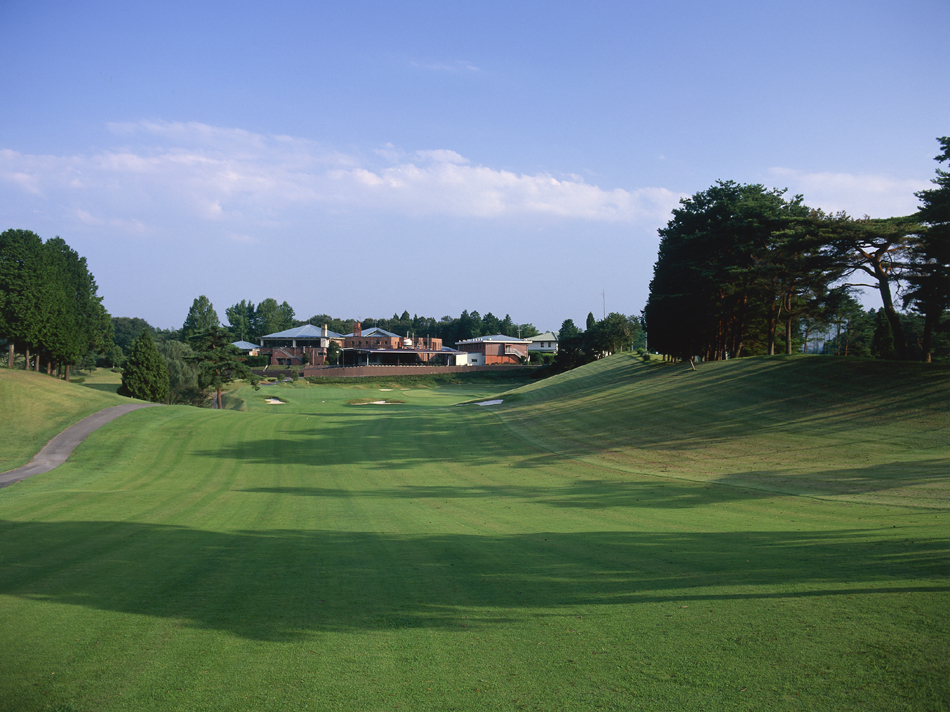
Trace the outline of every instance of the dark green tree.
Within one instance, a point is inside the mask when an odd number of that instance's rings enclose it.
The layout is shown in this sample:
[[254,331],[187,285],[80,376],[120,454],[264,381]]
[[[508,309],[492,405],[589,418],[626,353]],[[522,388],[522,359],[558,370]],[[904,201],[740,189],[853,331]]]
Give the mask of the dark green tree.
[[580,335],[581,331],[575,324],[572,319],[567,319],[562,322],[558,335],[559,342],[562,342],[570,338],[575,337]]
[[[909,288],[904,297],[904,307],[911,306],[925,318],[921,343],[922,360],[929,363],[932,359],[933,336],[950,308],[950,172],[938,169],[936,178],[932,182],[938,187],[916,193],[922,205],[914,218],[926,227],[910,244],[910,268],[907,280]],[[950,161],[950,137],[940,137],[939,142],[943,152],[934,159],[941,163]]]
[[169,376],[165,361],[159,353],[148,330],[143,330],[136,341],[131,354],[126,362],[122,375],[122,382],[118,392],[121,395],[157,403],[165,402],[169,393]]
[[262,336],[283,331],[293,327],[294,311],[286,301],[279,305],[274,298],[267,298],[258,304],[254,314],[253,329],[257,336]]
[[825,230],[828,242],[832,244],[843,271],[849,275],[862,274],[872,278],[872,284],[853,284],[849,286],[865,286],[877,289],[882,300],[884,317],[889,321],[895,359],[908,360],[907,341],[901,317],[894,304],[892,290],[906,274],[911,257],[910,250],[915,237],[921,233],[921,227],[913,217],[878,219],[865,218],[856,220],[842,213],[828,218]]
[[112,320],[102,305],[102,299],[97,293],[97,285],[87,266],[86,259],[81,257],[59,237],[54,237],[45,244],[45,248],[51,252],[56,278],[56,282],[62,293],[62,301],[55,311],[59,316],[57,327],[58,339],[58,348],[51,348],[50,356],[65,366],[65,376],[68,381],[70,365],[79,363],[89,349],[101,350],[113,341]]
[[[787,201],[782,190],[769,190],[761,185],[742,185],[727,180],[682,201],[668,225],[660,230],[661,242],[644,317],[649,333],[650,349],[686,359],[698,354],[707,360],[758,353],[774,353],[778,320],[786,312],[787,331],[791,329],[791,301],[805,290],[806,259],[819,256],[830,266],[837,263],[823,250],[813,230],[800,228],[810,213],[799,195]],[[834,281],[830,269],[822,270],[819,263],[806,269],[815,271],[817,280]]]
[[114,344],[121,348],[123,352],[126,356],[131,353],[135,343],[143,330],[147,330],[154,335],[155,330],[143,319],[139,318],[119,317],[112,317],[113,339]]
[[884,309],[879,309],[874,314],[874,327],[871,348],[871,352],[874,357],[880,359],[893,359],[896,355],[894,344],[894,338],[889,319],[888,319]]
[[596,326],[597,322],[591,311],[587,316],[586,323],[586,331],[592,331]]
[[14,352],[23,352],[26,357],[26,369],[30,368],[30,349],[34,350],[48,339],[52,332],[53,326],[49,311],[50,294],[52,288],[50,263],[41,238],[29,230],[10,229],[0,234],[0,338],[7,339],[9,367],[13,368]]
[[204,295],[200,295],[193,303],[182,326],[181,333],[182,340],[187,343],[194,336],[220,326],[219,318],[210,300]]
[[630,337],[629,322],[624,315],[617,313],[610,313],[604,320],[597,322],[584,333],[584,352],[600,357],[621,351],[623,347],[629,345]]
[[232,345],[231,336],[227,330],[218,325],[194,335],[190,339],[195,354],[192,359],[198,368],[198,382],[202,390],[215,389],[217,407],[222,408],[221,387],[236,380],[247,380],[257,389],[259,380],[244,363],[245,359],[239,350]]
[[252,301],[246,300],[241,301],[225,309],[225,313],[229,323],[229,330],[232,336],[233,340],[242,340],[257,343],[260,334],[255,330],[255,307]]

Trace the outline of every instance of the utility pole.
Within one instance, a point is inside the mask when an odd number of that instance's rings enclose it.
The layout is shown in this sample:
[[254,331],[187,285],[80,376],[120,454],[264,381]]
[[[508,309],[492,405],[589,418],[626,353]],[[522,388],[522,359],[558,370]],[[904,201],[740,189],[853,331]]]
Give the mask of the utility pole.
[[605,295],[605,291],[602,291],[603,305],[603,317],[605,320],[606,316]]

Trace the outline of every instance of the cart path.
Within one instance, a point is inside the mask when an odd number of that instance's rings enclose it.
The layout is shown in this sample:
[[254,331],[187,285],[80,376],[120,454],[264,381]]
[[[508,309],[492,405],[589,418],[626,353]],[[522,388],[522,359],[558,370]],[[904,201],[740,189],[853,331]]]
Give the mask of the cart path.
[[76,447],[90,434],[107,423],[131,411],[146,407],[161,405],[154,403],[129,403],[106,408],[87,417],[53,437],[30,462],[20,468],[0,473],[0,489],[32,475],[49,471],[66,461]]

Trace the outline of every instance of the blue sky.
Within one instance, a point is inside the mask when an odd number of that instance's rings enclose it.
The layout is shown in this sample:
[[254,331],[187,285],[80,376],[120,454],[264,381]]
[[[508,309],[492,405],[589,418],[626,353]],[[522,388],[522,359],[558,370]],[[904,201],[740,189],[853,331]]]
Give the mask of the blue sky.
[[407,312],[438,318],[476,309],[555,331],[567,317],[582,324],[588,312],[640,313],[646,299],[661,228],[678,201],[722,179],[788,189],[814,207],[880,217],[910,213],[935,174],[936,137],[950,134],[950,4],[943,0],[758,2],[359,2],[0,2],[0,228],[29,228],[45,238],[59,235],[88,260],[110,314],[144,318],[157,327],[179,327],[194,297],[206,293],[220,313],[240,299],[289,301],[300,319],[319,313],[363,319]]

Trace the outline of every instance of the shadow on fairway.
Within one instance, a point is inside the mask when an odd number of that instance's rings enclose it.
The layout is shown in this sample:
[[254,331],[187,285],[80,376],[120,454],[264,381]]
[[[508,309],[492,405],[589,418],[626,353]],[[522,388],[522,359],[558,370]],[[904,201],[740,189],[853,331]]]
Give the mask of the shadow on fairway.
[[369,532],[275,530],[221,533],[146,524],[101,522],[0,523],[4,541],[0,594],[123,613],[172,619],[196,628],[217,630],[254,640],[287,641],[330,631],[424,628],[459,630],[500,625],[534,616],[574,614],[588,606],[834,596],[946,591],[946,555],[950,539],[910,541],[900,529],[882,531],[695,533],[640,533],[618,532],[538,533],[507,536],[429,535],[400,536]]
[[[658,449],[690,450],[775,429],[821,436],[878,425],[904,423],[926,430],[925,418],[933,419],[929,427],[947,428],[946,407],[950,369],[922,364],[900,364],[859,359],[766,357],[702,364],[693,372],[685,365],[643,364],[623,356],[615,360],[564,374],[557,380],[517,394],[512,408],[519,416],[544,431],[544,419],[568,418],[580,422],[597,422],[598,413],[610,413],[609,427],[624,433],[630,446]],[[585,441],[586,449],[598,449],[597,439]]]
[[737,499],[750,499],[773,496],[773,493],[730,487],[712,489],[711,485],[640,479],[629,481],[585,479],[572,481],[562,486],[523,486],[504,484],[477,486],[408,485],[400,487],[354,490],[317,487],[259,487],[242,490],[251,493],[262,493],[312,497],[338,497],[342,498],[367,497],[386,499],[425,499],[448,500],[459,499],[514,500],[520,503],[529,503],[566,508],[603,509],[619,507],[642,508],[658,507],[676,509],[707,505]]
[[[317,468],[353,465],[380,470],[399,470],[455,464],[527,468],[565,468],[572,459],[606,467],[602,472],[638,472],[689,479],[690,470],[702,474],[695,479],[757,490],[819,496],[854,496],[875,502],[874,493],[888,493],[879,500],[940,508],[949,506],[945,474],[950,463],[946,455],[946,369],[905,367],[895,373],[893,364],[829,358],[763,359],[704,365],[696,373],[679,366],[647,366],[628,358],[571,373],[516,393],[502,405],[485,410],[474,406],[423,409],[368,406],[366,411],[310,417],[275,437],[251,438],[195,453],[211,459],[227,458],[264,466],[306,465]],[[574,506],[603,506],[603,492],[575,498]],[[637,503],[638,493],[616,494],[614,504]],[[888,463],[876,458],[883,447],[899,451]]]
[[[939,460],[909,464],[905,462],[798,474],[769,471],[740,472],[705,483],[663,478],[640,477],[629,479],[566,479],[564,484],[552,487],[499,484],[481,486],[417,485],[371,489],[341,489],[321,487],[253,487],[241,491],[253,493],[283,494],[307,497],[376,497],[390,499],[488,499],[507,498],[557,507],[599,509],[622,507],[638,508],[659,507],[676,509],[707,505],[711,503],[772,497],[777,493],[805,495],[816,497],[857,496],[925,485],[945,477],[950,468],[950,462]],[[901,505],[938,509],[946,508],[945,497],[936,498],[929,506],[920,501],[920,492],[913,491]],[[547,458],[517,467],[551,465]],[[896,502],[901,499],[898,493],[891,496]]]

